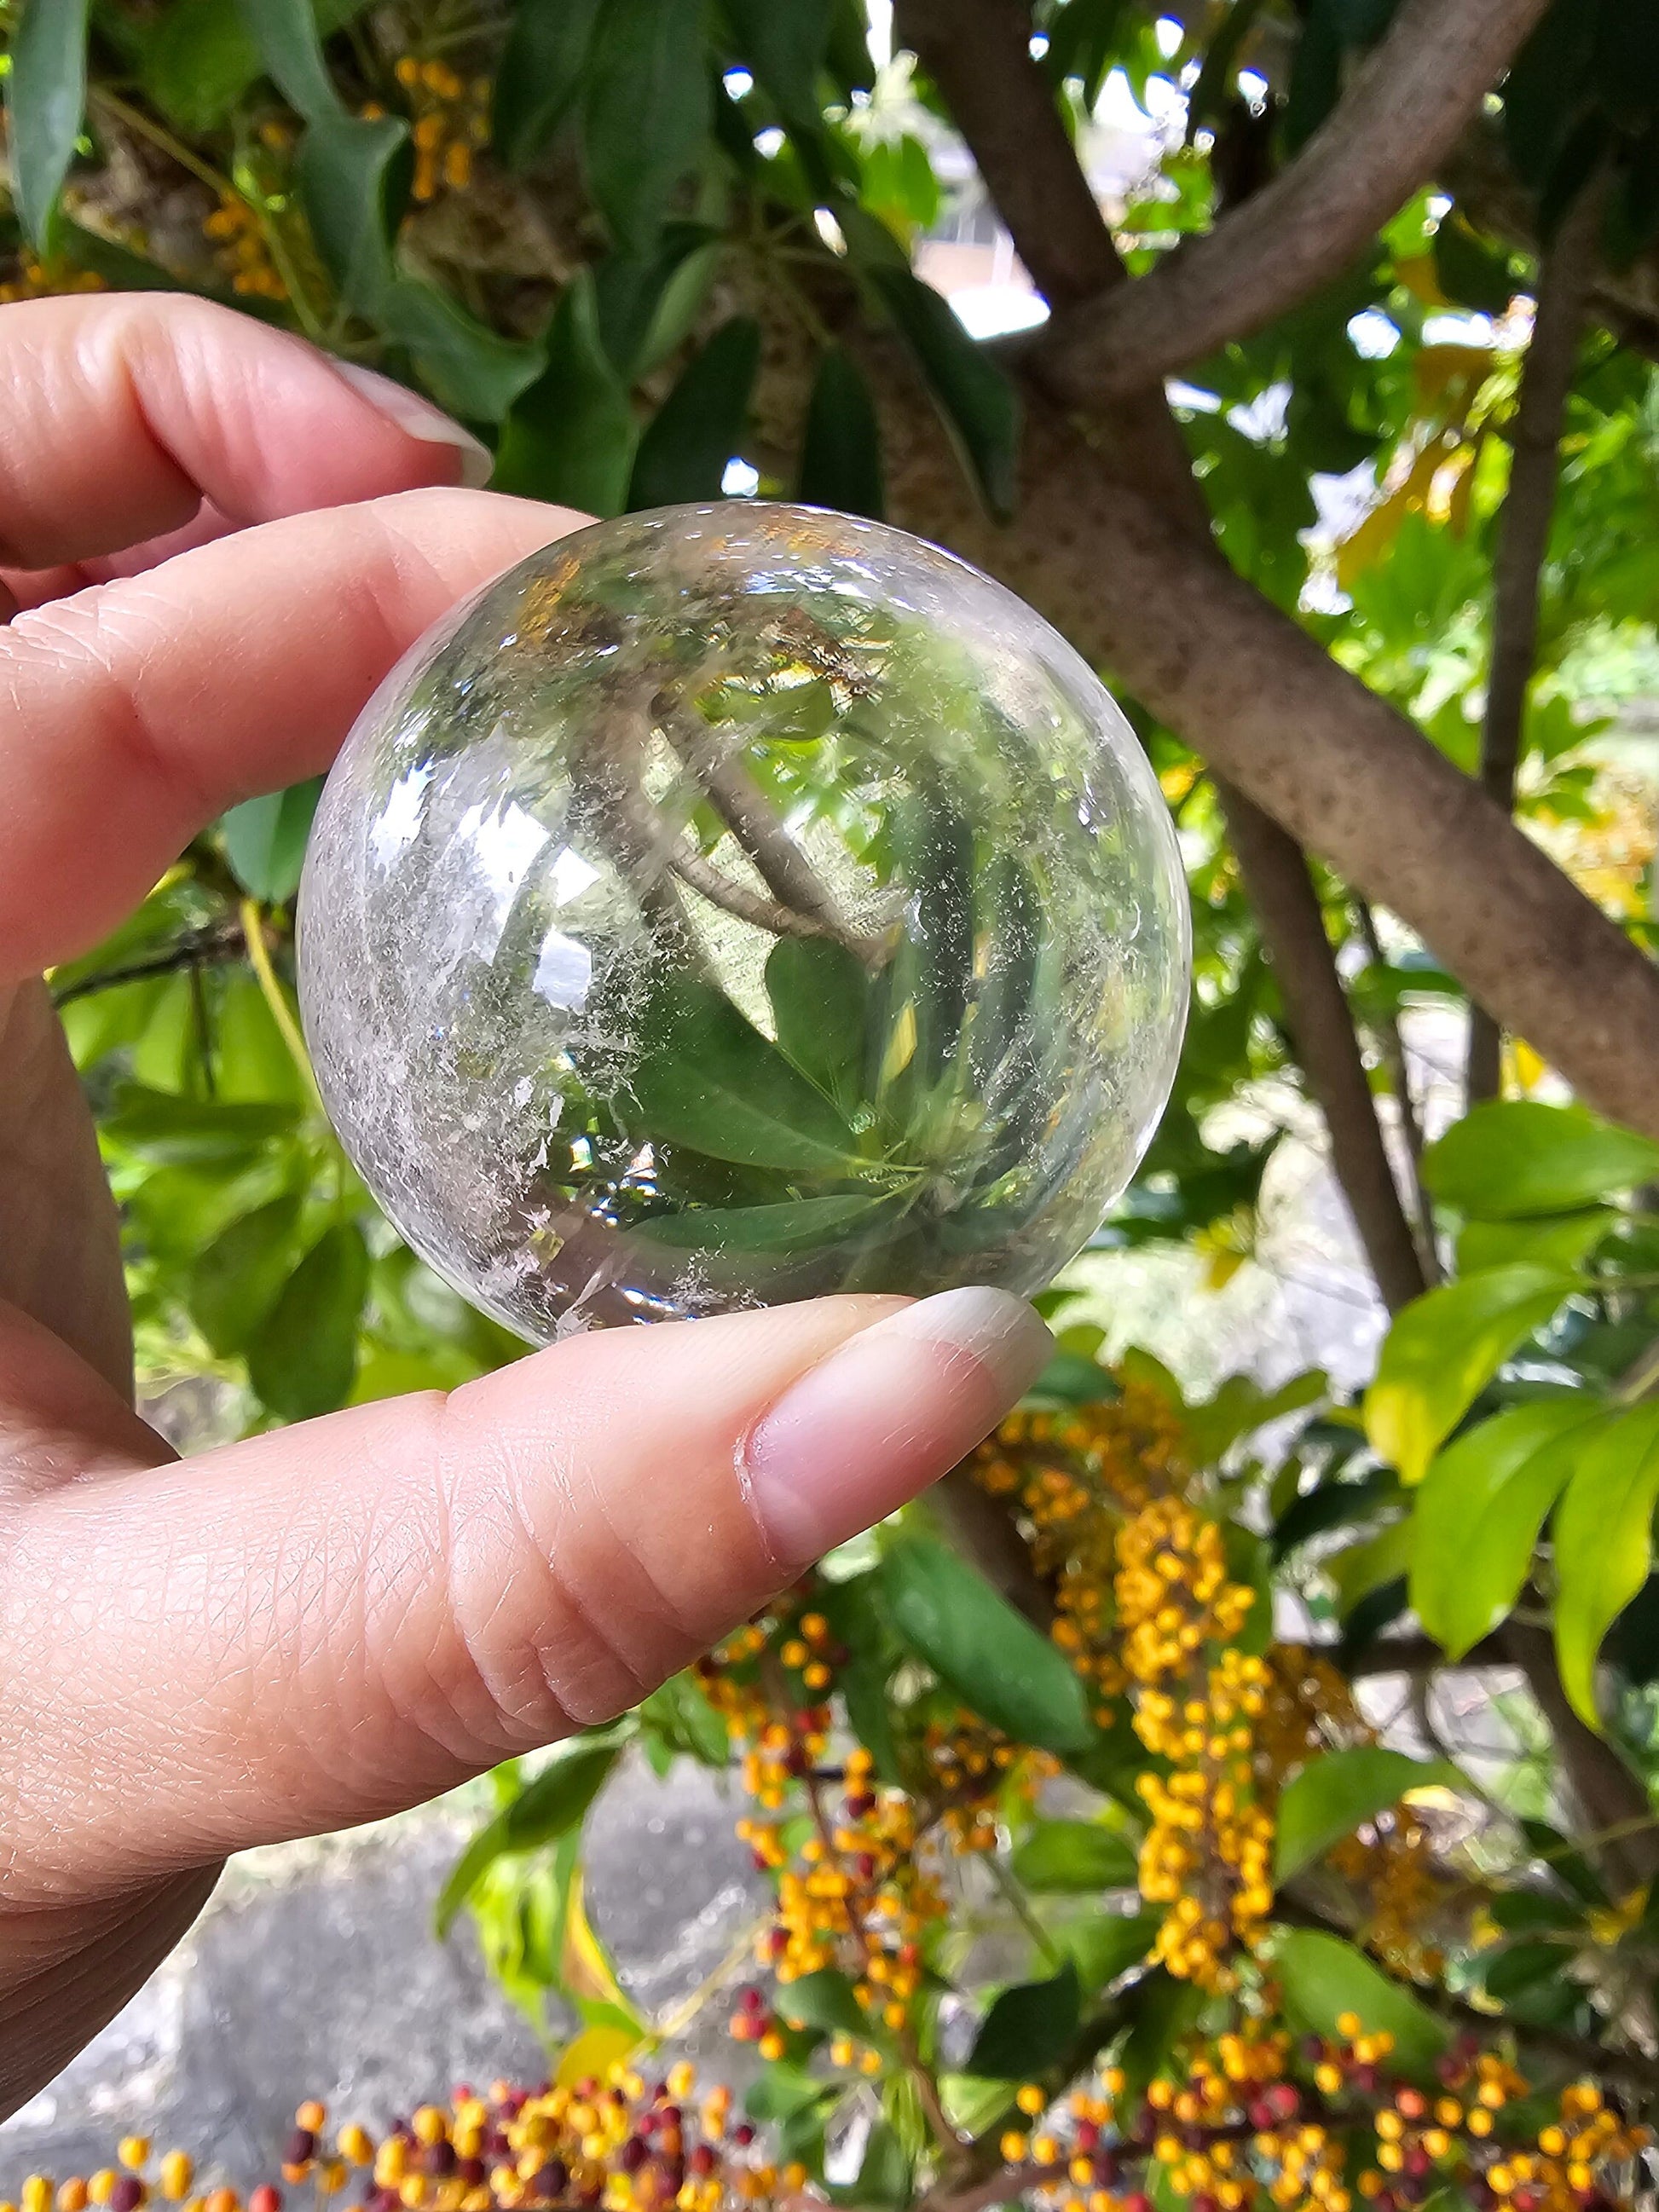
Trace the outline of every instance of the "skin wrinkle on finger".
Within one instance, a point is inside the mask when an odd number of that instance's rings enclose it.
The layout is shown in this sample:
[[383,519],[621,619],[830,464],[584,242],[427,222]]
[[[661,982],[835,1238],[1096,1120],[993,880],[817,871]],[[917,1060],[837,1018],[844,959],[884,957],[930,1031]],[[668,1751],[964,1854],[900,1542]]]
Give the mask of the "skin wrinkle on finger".
[[[26,612],[0,634],[0,751],[14,801],[0,829],[0,979],[52,964],[93,944],[150,884],[206,820],[240,800],[325,768],[362,704],[399,653],[465,592],[576,522],[567,511],[481,493],[425,489],[327,514],[285,518],[182,555],[140,579],[122,580]],[[94,786],[105,794],[106,815],[89,823],[76,794]]]
[[[108,748],[124,756],[137,781],[169,789],[175,796],[174,811],[182,818],[211,818],[214,798],[194,774],[183,749],[170,747],[146,708],[146,676],[166,659],[176,641],[177,621],[162,592],[141,578],[87,590],[21,613],[9,626],[0,656],[10,710],[21,717],[25,709],[15,687],[17,675],[27,677],[31,656],[53,671],[66,687],[94,696],[81,702],[81,710],[104,730]],[[117,661],[125,657],[131,671],[125,679],[117,672]]]
[[[5,1317],[7,1304],[40,1324],[47,1340],[35,1335],[16,1355],[38,1386],[43,1358],[67,1372],[55,1401],[64,1408],[97,1407],[100,1444],[109,1427],[100,1391],[88,1399],[85,1376],[70,1354],[78,1355],[129,1407],[133,1392],[131,1324],[120,1258],[120,1227],[84,1091],[45,983],[33,977],[0,994],[0,1399],[6,1395],[9,1345],[27,1332]],[[119,1425],[137,1455],[146,1449],[130,1419]],[[5,1488],[4,1446],[0,1443],[0,1492]]]
[[765,1550],[736,1472],[737,1439],[781,1390],[902,1301],[850,1299],[573,1341],[443,1397],[380,1403],[194,1460],[18,1504],[0,1593],[0,1671],[18,1685],[1,1719],[10,1834],[36,1882],[75,1875],[100,1890],[243,1845],[377,1817],[589,1718],[605,1717],[678,1668],[786,1580]]
[[233,526],[353,502],[416,486],[459,483],[463,462],[457,446],[414,434],[307,342],[207,301],[122,295],[27,302],[10,310],[0,337],[9,410],[0,427],[0,510],[7,522],[0,567],[33,571],[112,559],[131,546],[187,529],[205,499]]

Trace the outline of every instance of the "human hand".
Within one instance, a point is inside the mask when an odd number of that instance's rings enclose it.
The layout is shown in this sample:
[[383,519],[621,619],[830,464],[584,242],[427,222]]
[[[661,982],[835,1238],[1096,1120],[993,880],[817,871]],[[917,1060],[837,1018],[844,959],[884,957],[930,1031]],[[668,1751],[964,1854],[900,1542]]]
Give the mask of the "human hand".
[[30,302],[0,313],[0,584],[19,611],[0,636],[0,2113],[14,2109],[112,2014],[191,1922],[230,1850],[380,1817],[638,1700],[833,1545],[909,1498],[973,1445],[1037,1372],[1050,1341],[1031,1310],[1000,1292],[964,1290],[918,1304],[863,1297],[574,1339],[455,1391],[370,1404],[180,1463],[136,1413],[115,1212],[78,1082],[39,972],[97,943],[204,824],[231,804],[322,769],[373,687],[404,648],[473,586],[583,518],[472,489],[488,458],[455,426],[391,386],[370,396],[296,339],[203,303],[148,296]]

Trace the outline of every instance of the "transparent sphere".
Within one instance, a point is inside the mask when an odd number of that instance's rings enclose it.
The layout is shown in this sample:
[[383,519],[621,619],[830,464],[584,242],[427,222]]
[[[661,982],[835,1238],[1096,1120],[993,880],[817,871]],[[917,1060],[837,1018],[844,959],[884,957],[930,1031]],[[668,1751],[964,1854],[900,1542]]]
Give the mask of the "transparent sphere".
[[301,884],[299,957],[302,1015],[325,1103],[353,1163],[409,1243],[467,1297],[532,1340],[609,1322],[684,1316],[850,1290],[925,1293],[971,1282],[1035,1292],[1088,1240],[1143,1153],[1172,1080],[1188,987],[1186,890],[1171,825],[1140,746],[1097,679],[1055,632],[998,584],[903,532],[821,511],[744,501],[642,514],[595,526],[524,561],[466,602],[405,657],[359,719],[325,788]]

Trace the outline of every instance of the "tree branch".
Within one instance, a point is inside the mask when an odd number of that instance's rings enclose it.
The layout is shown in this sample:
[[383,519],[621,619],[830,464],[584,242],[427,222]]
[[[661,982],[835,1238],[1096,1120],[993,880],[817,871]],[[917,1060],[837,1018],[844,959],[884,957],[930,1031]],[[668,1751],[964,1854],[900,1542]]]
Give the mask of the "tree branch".
[[[1419,1256],[1426,1283],[1431,1285],[1442,1279],[1442,1263],[1436,1240],[1433,1204],[1423,1173],[1424,1139],[1422,1123],[1413,1092],[1409,1066],[1399,1018],[1392,1012],[1380,1013],[1372,1024],[1393,1090],[1411,1176],[1412,1216]],[[1370,903],[1361,897],[1355,902],[1357,922],[1371,963],[1382,969],[1388,965]]]
[[[1050,85],[1030,54],[1030,14],[1018,0],[899,0],[895,27],[938,83],[1027,269],[1051,303],[1060,305],[1097,289],[1127,288],[1129,282],[1061,121]],[[1296,843],[1224,781],[1218,785],[1228,829],[1272,963],[1281,981],[1309,1082],[1330,1130],[1333,1162],[1386,1303],[1396,1308],[1425,1287],[1413,1241],[1394,1183],[1358,1046],[1305,861]],[[1107,466],[1166,512],[1206,557],[1219,565],[1207,509],[1160,388],[1125,397],[1100,419]]]
[[[1480,781],[1496,805],[1512,813],[1528,692],[1536,656],[1541,576],[1556,501],[1559,447],[1592,282],[1603,195],[1594,180],[1580,193],[1540,261],[1534,329],[1524,359],[1510,439],[1512,455],[1507,492],[1498,515],[1493,568],[1491,656],[1482,735]],[[1472,1007],[1465,1080],[1468,1104],[1495,1097],[1500,1089],[1501,1035],[1498,1024],[1479,1005]]]
[[1644,1825],[1652,1811],[1645,1789],[1609,1743],[1589,1729],[1572,1708],[1561,1685],[1552,1639],[1547,1632],[1512,1619],[1495,1633],[1504,1656],[1524,1673],[1529,1690],[1549,1727],[1557,1759],[1590,1830],[1631,1831],[1604,1841],[1599,1854],[1613,1884],[1626,1887],[1652,1881],[1659,1872],[1659,1833]]
[[234,921],[221,921],[192,932],[161,952],[118,969],[91,974],[53,992],[52,1006],[58,1010],[84,997],[132,982],[199,968],[200,964],[240,959],[246,951],[240,929]]
[[1639,1130],[1659,1136],[1659,970],[1485,794],[1396,711],[1334,661],[1318,642],[1109,466],[1038,387],[1028,382],[1022,496],[1017,526],[997,529],[975,503],[943,439],[912,405],[884,418],[891,518],[975,561],[1036,606],[1094,665],[1105,666],[1224,776],[1365,895],[1398,915],[1505,1025],[1524,1036],[1591,1106]]
[[1425,1274],[1389,1159],[1361,1053],[1306,861],[1292,839],[1240,793],[1232,791],[1224,800],[1229,834],[1243,864],[1298,1053],[1327,1123],[1333,1164],[1378,1287],[1391,1311],[1408,1303],[1426,1287]]
[[1358,70],[1335,107],[1289,167],[1207,234],[1174,252],[1146,277],[1058,315],[1031,348],[1042,380],[1063,399],[1084,406],[1147,386],[1224,344],[1258,331],[1343,271],[1360,255],[1382,224],[1434,173],[1543,10],[1544,0],[1405,0],[1387,33]]
[[1006,1502],[991,1496],[975,1481],[969,1467],[965,1462],[948,1473],[930,1495],[930,1501],[953,1545],[1012,1605],[1046,1634],[1054,1617],[1054,1595],[1034,1568],[1030,1549],[1017,1526]]

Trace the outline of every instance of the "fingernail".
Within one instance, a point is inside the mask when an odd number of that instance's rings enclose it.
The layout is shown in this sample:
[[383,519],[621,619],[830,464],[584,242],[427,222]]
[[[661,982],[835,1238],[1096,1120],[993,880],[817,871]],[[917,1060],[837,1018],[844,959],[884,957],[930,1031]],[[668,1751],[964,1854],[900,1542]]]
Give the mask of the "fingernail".
[[794,1382],[750,1430],[742,1453],[742,1468],[754,1510],[778,1559],[787,1566],[804,1565],[890,1513],[941,1475],[985,1436],[1042,1370],[1054,1351],[1051,1334],[1030,1306],[1004,1291],[966,1286],[924,1299],[860,1332]]
[[470,489],[483,488],[493,469],[493,457],[489,448],[441,410],[394,380],[359,364],[335,361],[331,365],[346,381],[409,435],[419,441],[454,447],[461,456],[460,483]]

